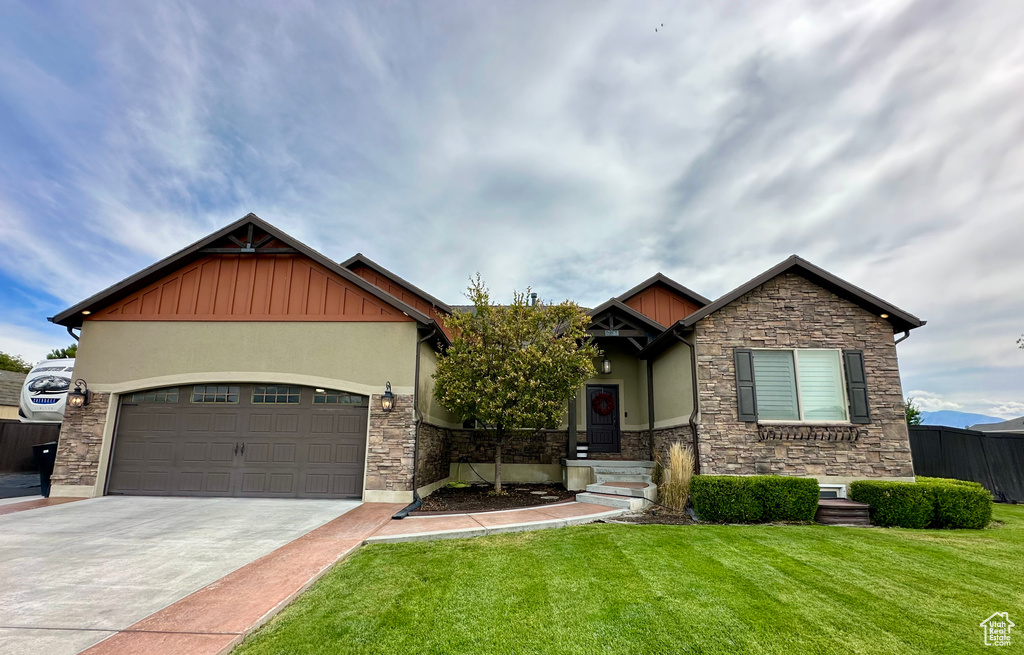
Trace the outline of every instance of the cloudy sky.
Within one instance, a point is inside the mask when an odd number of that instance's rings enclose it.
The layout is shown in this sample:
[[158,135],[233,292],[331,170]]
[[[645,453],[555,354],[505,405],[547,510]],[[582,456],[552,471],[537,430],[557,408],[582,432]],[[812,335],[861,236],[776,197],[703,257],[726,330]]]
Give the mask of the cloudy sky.
[[1024,6],[1019,0],[832,2],[536,2],[254,3],[0,2],[0,349],[34,359],[71,340],[45,318],[251,211],[338,260],[360,251],[440,297],[457,304],[469,275],[479,270],[499,297],[529,285],[553,301],[569,297],[592,306],[660,271],[707,296],[715,298],[795,252],[929,321],[899,348],[905,390],[926,409],[958,409],[1008,417],[1024,414],[1024,351],[1015,346],[1024,326]]

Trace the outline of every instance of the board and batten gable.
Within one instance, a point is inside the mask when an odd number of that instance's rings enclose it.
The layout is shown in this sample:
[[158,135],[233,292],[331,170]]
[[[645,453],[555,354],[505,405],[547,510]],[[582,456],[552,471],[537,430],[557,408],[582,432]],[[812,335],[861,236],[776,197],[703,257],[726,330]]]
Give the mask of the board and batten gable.
[[667,287],[660,284],[655,284],[624,300],[624,304],[666,327],[682,319],[699,309],[698,305]]
[[[816,477],[819,481],[843,483],[862,478],[913,480],[913,469],[892,323],[794,273],[784,273],[771,279],[696,322],[693,327],[697,350],[700,413],[698,428],[701,472],[707,474],[773,474]],[[736,348],[822,348],[863,351],[871,422],[864,424],[824,425],[762,423],[738,420],[735,354]]]
[[89,316],[88,321],[332,321],[412,322],[412,318],[302,255],[236,254],[206,256]]

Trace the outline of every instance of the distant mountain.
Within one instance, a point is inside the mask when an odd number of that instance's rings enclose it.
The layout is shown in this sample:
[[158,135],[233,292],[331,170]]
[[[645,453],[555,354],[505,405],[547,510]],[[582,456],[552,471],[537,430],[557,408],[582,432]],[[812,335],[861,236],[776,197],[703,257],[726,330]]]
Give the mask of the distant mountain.
[[946,410],[932,412],[926,411],[921,411],[922,421],[922,425],[938,425],[950,427],[965,428],[977,424],[997,423],[1006,420],[1004,419],[980,414]]

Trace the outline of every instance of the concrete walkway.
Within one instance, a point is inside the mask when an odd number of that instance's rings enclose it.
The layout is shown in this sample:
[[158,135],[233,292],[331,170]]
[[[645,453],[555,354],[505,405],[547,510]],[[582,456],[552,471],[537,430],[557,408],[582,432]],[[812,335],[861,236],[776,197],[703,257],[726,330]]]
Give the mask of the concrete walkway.
[[[287,553],[302,551],[294,545],[360,506],[360,501],[186,498],[104,497],[0,515],[0,653],[7,655],[71,655],[112,636],[95,652],[203,652],[197,649],[134,648],[113,651],[121,632],[170,609],[186,597],[210,598],[208,585],[224,587],[231,576],[245,569],[263,571],[258,565],[266,556],[285,551],[276,561],[291,563]],[[198,630],[218,629],[217,643],[240,639],[241,623],[257,621],[267,610],[284,601],[343,553],[348,543],[360,543],[389,518],[395,507],[389,506],[372,526],[357,523],[355,531],[337,525],[323,536],[337,544],[332,552],[319,540],[313,547],[326,553],[321,559],[299,556],[300,565],[274,567],[277,597],[272,599],[267,588],[247,584],[244,590],[233,587],[231,604],[218,615],[209,614],[215,625],[205,627],[181,621],[179,625]],[[244,618],[228,626],[224,612],[229,610]],[[165,623],[156,622],[148,629],[169,629]]]
[[608,506],[577,502],[567,502],[519,509],[461,514],[451,514],[431,516],[414,516],[401,520],[392,520],[367,539],[366,543],[390,543],[439,539],[460,538],[579,525],[624,514],[626,510],[609,508]]

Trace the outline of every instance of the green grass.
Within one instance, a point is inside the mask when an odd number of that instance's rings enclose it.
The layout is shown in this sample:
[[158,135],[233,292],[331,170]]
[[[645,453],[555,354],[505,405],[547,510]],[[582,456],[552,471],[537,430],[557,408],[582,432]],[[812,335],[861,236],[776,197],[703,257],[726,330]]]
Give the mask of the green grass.
[[[820,526],[671,526],[599,525],[471,539],[364,547],[238,648],[236,655],[331,653],[582,653],[785,653],[943,653],[986,652],[978,623],[996,611],[1006,611],[1019,626],[1024,620],[1024,506],[997,506],[990,529],[957,531],[841,528]],[[1014,637],[1013,649],[1024,647],[1024,631]]]

